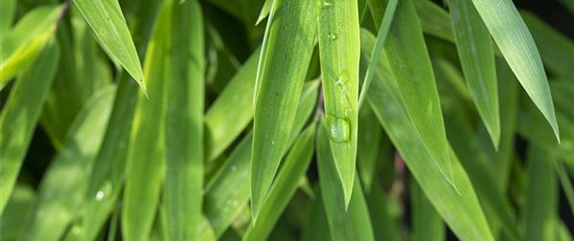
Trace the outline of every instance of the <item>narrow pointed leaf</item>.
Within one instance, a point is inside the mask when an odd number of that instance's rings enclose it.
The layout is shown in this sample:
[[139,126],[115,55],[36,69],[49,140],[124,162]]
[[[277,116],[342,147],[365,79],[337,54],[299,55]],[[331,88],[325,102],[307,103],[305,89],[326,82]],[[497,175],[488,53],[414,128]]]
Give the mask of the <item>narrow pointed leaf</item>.
[[[412,121],[407,111],[406,105],[402,99],[397,82],[390,68],[390,64],[386,60],[382,60],[383,65],[379,72],[384,79],[376,78],[372,85],[367,98],[379,120],[402,156],[407,166],[425,194],[438,212],[453,231],[461,240],[470,241],[493,241],[494,239],[490,231],[480,205],[470,181],[467,175],[449,146],[446,147],[451,156],[453,176],[457,184],[456,190],[452,187],[452,183],[445,179],[442,170],[432,162],[432,157],[425,144],[420,138]],[[364,37],[369,38],[371,43],[374,42],[374,37],[367,33]],[[370,53],[371,49],[367,47],[364,53]]]
[[262,49],[258,72],[258,81],[255,92],[256,103],[255,107],[251,169],[251,203],[253,219],[255,219],[270,187],[288,142],[295,117],[296,109],[313,50],[315,38],[317,14],[317,5],[314,1],[295,0],[291,1],[275,0],[272,6],[266,34]]
[[203,196],[203,164],[204,156],[203,149],[204,78],[205,64],[203,53],[204,47],[203,19],[201,7],[198,1],[188,1],[181,3],[177,0],[172,1],[171,36],[170,54],[168,64],[166,102],[165,139],[165,150],[167,166],[165,179],[164,194],[169,240],[176,241],[193,240],[196,235],[196,229],[189,227],[197,227],[200,221]]
[[60,51],[54,40],[51,40],[41,52],[36,60],[29,69],[25,71],[12,88],[10,94],[0,115],[0,211],[0,215],[2,214],[12,191],[34,132],[34,128],[39,118],[43,104],[47,97],[56,72]]
[[325,106],[326,119],[329,130],[329,139],[337,172],[344,191],[345,207],[350,203],[356,171],[358,109],[359,68],[360,50],[360,31],[357,0],[325,0],[319,2],[321,6],[319,18],[319,45],[321,64],[321,73]]
[[[89,176],[98,150],[100,146],[107,120],[110,115],[115,88],[111,87],[101,91],[90,100],[85,106],[74,122],[64,145],[50,165],[39,187],[38,202],[26,230],[18,240],[23,241],[57,241],[61,239],[67,227],[72,221],[84,201],[84,194],[89,184]],[[62,178],[67,182],[61,182]]]
[[[371,55],[373,60],[369,62],[369,65],[366,72],[361,89],[358,104],[361,107],[363,103],[367,92],[375,72],[378,65],[378,60],[383,52],[384,48],[384,44],[393,18],[398,4],[398,0],[390,0],[388,4],[389,5],[385,10],[382,20],[383,21],[376,25],[379,29],[375,46]],[[380,19],[375,18],[375,22]],[[377,2],[375,1],[368,1],[371,2]]]
[[466,82],[479,113],[491,137],[493,145],[498,148],[500,136],[500,123],[498,95],[493,43],[492,42],[488,30],[480,18],[480,16],[470,1],[464,0],[448,0],[451,17],[451,21],[453,26],[457,48]]
[[328,124],[322,121],[322,124],[318,127],[316,140],[320,187],[330,232],[333,241],[351,241],[355,240],[370,241],[374,241],[374,237],[366,202],[359,181],[354,182],[354,188],[349,204],[345,203],[343,187],[339,184],[339,179],[330,145],[330,140]]
[[445,226],[440,216],[430,202],[421,189],[421,187],[414,181],[409,184],[409,191],[411,202],[413,226],[412,227],[412,241],[438,241],[445,240],[446,232]]
[[4,34],[11,27],[13,22],[16,15],[17,1],[15,0],[2,0],[2,3],[0,7],[0,13],[1,11],[2,15],[0,18],[0,33]]
[[56,30],[56,23],[64,8],[63,6],[52,5],[39,7],[29,12],[7,33],[3,31],[1,36],[0,53],[1,62],[0,65],[0,90],[4,88],[12,78],[26,69],[33,63],[46,44],[54,34]]
[[110,58],[121,65],[138,83],[145,94],[146,90],[143,73],[136,49],[120,6],[118,0],[100,0],[96,1],[90,0],[73,0],[74,4],[92,29],[100,44]]
[[286,158],[269,192],[268,197],[262,207],[257,222],[252,226],[250,226],[242,240],[246,241],[255,240],[264,240],[268,238],[280,216],[295,193],[298,187],[298,182],[305,174],[312,159],[314,147],[315,124],[311,124],[297,139]]
[[[157,209],[165,170],[164,128],[165,116],[165,103],[166,73],[170,36],[171,8],[171,1],[165,1],[156,20],[152,37],[148,46],[145,62],[145,75],[150,87],[149,100],[143,93],[139,93],[135,110],[130,143],[125,170],[126,180],[123,201],[121,226],[123,239],[130,241],[145,240],[150,234]],[[118,188],[114,186],[114,190]]]
[[361,108],[359,115],[358,138],[358,143],[357,166],[360,178],[367,193],[370,191],[376,176],[375,173],[377,169],[377,162],[381,159],[379,158],[381,150],[386,151],[391,148],[390,147],[389,143],[383,143],[383,133],[382,128],[379,123],[370,106],[366,105]]
[[265,19],[269,14],[274,0],[266,0],[262,8],[256,23],[255,24],[255,25],[259,25],[259,23]]
[[521,84],[537,107],[542,113],[551,126],[557,139],[560,140],[560,136],[551,95],[546,75],[543,67],[541,58],[531,34],[528,29],[511,0],[472,0],[475,6],[503,55]]
[[253,119],[253,99],[255,87],[255,80],[260,51],[255,51],[243,65],[210,107],[205,115],[205,119],[206,159],[211,161],[221,154],[241,133]]
[[[398,86],[408,112],[416,131],[431,155],[433,163],[440,169],[445,179],[451,183],[454,189],[456,187],[451,168],[451,164],[441,108],[434,75],[429,57],[413,2],[415,0],[401,0],[396,11],[396,16],[391,25],[391,30],[386,47],[386,52],[397,79]],[[373,13],[374,17],[381,13]]]
[[[214,232],[217,237],[221,236],[243,209],[244,205],[246,205],[250,195],[249,191],[250,185],[246,180],[250,180],[250,165],[252,145],[252,133],[248,133],[243,139],[235,148],[221,168],[207,185],[206,188],[204,211],[206,217],[213,228]],[[290,138],[290,144],[294,141],[314,110],[318,94],[318,87],[319,83],[316,81],[305,85],[297,108],[297,112]],[[251,101],[253,96],[247,96],[246,100]],[[205,229],[201,228],[200,233],[205,234]]]
[[527,152],[527,159],[528,179],[525,209],[524,211],[525,219],[525,232],[524,236],[526,241],[543,240],[554,240],[556,221],[555,223],[556,212],[558,205],[558,185],[553,168],[553,163],[556,159],[555,153],[549,152],[532,145]]

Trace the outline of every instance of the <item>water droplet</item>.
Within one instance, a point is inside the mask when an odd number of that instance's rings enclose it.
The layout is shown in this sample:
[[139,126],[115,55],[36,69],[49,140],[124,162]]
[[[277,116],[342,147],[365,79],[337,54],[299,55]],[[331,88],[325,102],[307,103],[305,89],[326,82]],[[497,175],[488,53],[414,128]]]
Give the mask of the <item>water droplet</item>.
[[96,194],[96,200],[99,201],[103,200],[103,199],[105,195],[103,191],[98,191]]
[[334,40],[336,40],[338,36],[335,34],[331,33],[329,34],[328,35],[329,39]]
[[342,143],[349,142],[350,138],[350,123],[348,119],[347,118],[343,118],[328,114],[327,117],[327,123],[329,127],[329,132],[331,141],[339,143]]
[[112,183],[109,181],[105,183],[104,184],[96,193],[95,196],[96,201],[102,201],[106,196],[111,194],[112,190]]
[[274,144],[277,142],[273,141],[271,143],[272,145],[276,145]]

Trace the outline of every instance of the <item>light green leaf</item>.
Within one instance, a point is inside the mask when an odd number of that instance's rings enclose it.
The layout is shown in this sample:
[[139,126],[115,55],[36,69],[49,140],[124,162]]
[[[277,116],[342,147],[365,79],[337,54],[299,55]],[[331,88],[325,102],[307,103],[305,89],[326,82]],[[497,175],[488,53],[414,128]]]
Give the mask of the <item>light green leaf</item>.
[[74,4],[86,21],[91,27],[101,46],[112,60],[120,64],[137,82],[140,86],[143,92],[147,93],[144,77],[137,51],[134,44],[120,6],[117,0],[100,0],[96,1],[90,0],[73,0]]
[[329,140],[337,173],[343,188],[345,205],[349,205],[353,189],[356,170],[355,170],[357,150],[358,112],[359,67],[360,53],[360,31],[357,0],[322,0],[319,17],[319,45],[326,121],[329,129]]
[[366,193],[369,193],[373,185],[377,168],[377,162],[380,161],[380,152],[390,152],[391,147],[387,140],[386,144],[383,141],[383,131],[369,104],[361,107],[359,114],[358,127],[358,145],[357,162],[359,175],[365,189]]
[[269,191],[267,198],[261,209],[257,222],[250,225],[242,240],[263,240],[267,239],[273,228],[297,189],[299,180],[304,177],[308,167],[312,159],[314,148],[314,144],[315,124],[311,124],[306,130],[302,132],[287,156],[272,186]]
[[253,219],[256,220],[260,209],[265,199],[280,162],[281,157],[286,150],[287,145],[295,117],[296,109],[311,57],[315,39],[317,15],[317,3],[312,1],[296,0],[285,1],[281,0],[275,0],[271,10],[261,54],[257,77],[255,96],[256,103],[255,107],[251,169],[251,203]]
[[493,44],[490,37],[488,30],[480,18],[480,16],[470,1],[464,0],[448,0],[451,17],[451,20],[455,35],[456,44],[466,82],[479,113],[491,137],[493,145],[498,149],[500,138],[500,127],[499,106]]
[[[446,147],[449,152],[452,165],[453,176],[457,184],[457,190],[453,189],[451,183],[445,179],[443,174],[437,165],[432,162],[432,156],[419,136],[400,95],[398,84],[390,68],[390,64],[385,59],[379,73],[385,80],[376,78],[372,85],[367,98],[379,120],[393,142],[426,196],[456,235],[462,240],[469,241],[494,241],[493,237],[489,229],[485,218],[473,188],[467,175],[449,146]],[[370,38],[370,42],[374,42],[374,37],[368,34],[363,37]],[[371,53],[368,47],[364,53]]]
[[401,228],[399,224],[400,219],[398,218],[397,214],[402,214],[401,210],[397,210],[396,200],[391,197],[384,194],[380,187],[375,186],[366,197],[368,205],[370,217],[371,217],[375,239],[379,241],[401,241]]
[[445,226],[440,216],[424,194],[417,182],[413,180],[409,186],[409,191],[411,202],[412,215],[411,216],[413,221],[412,228],[412,241],[440,241],[445,240],[446,232]]
[[145,62],[145,76],[150,86],[149,99],[141,92],[138,97],[135,111],[129,149],[125,169],[126,180],[124,193],[121,224],[122,228],[122,237],[128,241],[146,240],[150,233],[157,208],[165,170],[165,156],[164,129],[163,125],[165,121],[166,75],[168,65],[169,49],[171,37],[170,32],[170,26],[172,14],[172,3],[177,1],[165,1],[162,5],[154,27],[154,31],[148,47]]
[[302,232],[302,236],[301,241],[331,240],[329,231],[328,222],[326,218],[326,214],[324,209],[322,197],[318,188],[314,188],[314,192],[316,195],[312,202],[310,209],[310,217],[304,225],[304,229]]
[[558,185],[553,168],[553,163],[556,159],[555,153],[544,150],[532,145],[527,152],[527,160],[528,178],[526,196],[526,203],[524,212],[525,218],[525,232],[524,236],[526,241],[543,240],[554,240],[556,223],[555,220],[558,201]]
[[0,224],[0,231],[3,240],[9,241],[10,240],[17,240],[18,236],[25,231],[26,226],[37,199],[37,195],[35,191],[31,186],[24,184],[16,184],[6,207],[6,211],[2,213]]
[[405,105],[416,131],[431,155],[431,160],[439,169],[447,181],[456,189],[456,181],[453,177],[447,141],[439,98],[433,71],[423,36],[415,10],[413,0],[402,0],[396,10],[396,16],[391,26],[391,33],[387,42],[386,51],[398,84]]
[[528,29],[511,0],[472,0],[475,6],[503,55],[519,81],[530,97],[552,127],[556,137],[560,142],[560,136],[552,99],[547,79],[538,50],[532,37]]
[[16,16],[17,1],[15,0],[1,0],[0,9],[1,14],[2,12],[2,16],[0,18],[0,35],[4,36],[7,32],[7,30],[11,27],[14,20],[15,14]]
[[274,0],[265,0],[265,2],[262,8],[256,23],[255,24],[255,25],[259,25],[259,23],[265,19],[270,13],[271,8],[273,4]]
[[[359,106],[362,106],[367,92],[375,72],[378,65],[378,60],[382,54],[385,41],[395,12],[398,4],[398,0],[390,0],[382,18],[381,23],[376,25],[379,30],[375,46],[371,55],[373,56],[373,60],[369,62],[365,77],[363,81],[358,103]],[[374,20],[377,24],[380,19],[379,13],[373,15]],[[380,4],[380,1],[369,1],[370,5],[376,4]]]
[[0,56],[1,60],[0,67],[0,90],[4,88],[12,78],[26,69],[33,63],[46,44],[54,34],[56,30],[56,22],[63,10],[63,6],[50,5],[36,8],[25,15],[8,33],[2,32],[0,48]]
[[317,131],[317,155],[320,187],[331,236],[333,241],[352,241],[356,240],[369,241],[374,241],[373,231],[367,207],[359,181],[354,181],[354,188],[349,204],[345,203],[343,187],[339,184],[339,176],[336,169],[332,151],[329,143],[330,139],[328,124],[323,120]]
[[531,32],[537,47],[545,66],[549,69],[551,73],[553,72],[562,77],[570,80],[570,81],[574,80],[574,59],[574,42],[569,38],[553,28],[535,15],[529,12],[521,12],[521,15]]
[[429,0],[416,0],[414,1],[417,14],[420,21],[420,25],[424,32],[430,35],[452,42],[454,42],[454,31],[452,25],[450,21],[449,13],[444,9],[440,6],[434,2]]
[[193,240],[196,235],[196,229],[188,227],[197,227],[200,221],[203,196],[203,165],[204,155],[203,139],[204,87],[205,57],[203,56],[204,46],[203,19],[201,7],[198,1],[188,1],[184,3],[174,0],[172,4],[171,35],[170,55],[167,64],[167,76],[165,135],[166,172],[164,190],[164,196],[169,240],[176,241]]
[[[219,170],[205,188],[204,214],[213,228],[216,236],[220,237],[242,210],[247,203],[250,194],[249,192],[250,184],[244,180],[250,180],[250,165],[252,145],[252,136],[249,132],[237,146]],[[290,137],[290,144],[294,141],[314,110],[317,98],[319,84],[317,80],[304,85],[292,131]],[[200,228],[200,232],[204,233],[205,229]],[[245,99],[251,101],[251,96]]]
[[260,51],[255,51],[243,65],[210,107],[205,115],[205,131],[206,151],[205,156],[210,162],[220,155],[241,133],[253,119],[253,99],[255,87],[255,80]]
[[[88,101],[72,125],[62,148],[51,163],[39,187],[38,202],[30,222],[19,240],[24,241],[57,241],[61,239],[67,227],[73,220],[84,201],[84,196],[89,184],[89,176],[98,150],[100,146],[111,110],[115,88],[111,87],[103,90]],[[97,196],[93,198],[101,198]]]
[[39,54],[37,59],[28,70],[26,70],[12,88],[7,101],[0,115],[0,186],[0,215],[2,214],[12,191],[29,145],[43,105],[47,97],[54,78],[60,53],[60,50],[54,40],[51,40]]

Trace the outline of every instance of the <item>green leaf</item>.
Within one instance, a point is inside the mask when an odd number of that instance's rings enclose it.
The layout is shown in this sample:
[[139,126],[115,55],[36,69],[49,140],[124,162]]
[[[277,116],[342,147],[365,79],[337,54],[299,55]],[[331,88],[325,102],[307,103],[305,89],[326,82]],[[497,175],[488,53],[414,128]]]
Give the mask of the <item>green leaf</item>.
[[31,186],[24,184],[16,184],[6,207],[6,211],[2,213],[2,219],[0,223],[0,230],[3,240],[17,240],[18,236],[25,230],[29,217],[32,212],[37,199],[37,195],[35,191]]
[[297,189],[299,181],[305,174],[312,159],[314,148],[314,144],[315,124],[311,124],[306,130],[302,132],[287,156],[268,194],[268,196],[260,211],[257,222],[250,226],[242,240],[263,240],[267,239],[273,228]]
[[148,47],[145,62],[145,76],[150,86],[149,99],[141,92],[138,97],[135,111],[129,149],[125,168],[126,184],[123,199],[122,218],[121,222],[123,238],[128,241],[146,240],[150,233],[157,208],[165,170],[165,153],[164,132],[166,96],[166,76],[168,64],[169,50],[171,37],[170,32],[170,26],[172,14],[172,1],[165,1],[162,5],[154,27],[154,31]]
[[39,54],[37,59],[28,70],[26,70],[12,88],[7,101],[0,115],[0,126],[2,127],[0,133],[0,193],[0,214],[2,214],[12,191],[29,145],[37,122],[40,116],[42,107],[48,95],[55,74],[60,53],[60,50],[54,40],[51,40]]
[[358,143],[357,164],[360,177],[367,193],[369,193],[373,185],[377,168],[377,163],[380,159],[380,152],[390,152],[391,145],[387,142],[383,142],[383,131],[369,104],[361,107],[359,114],[358,127]]
[[440,216],[425,195],[418,183],[414,181],[409,184],[409,191],[411,202],[412,214],[411,216],[413,221],[412,232],[412,241],[438,241],[445,240],[446,232],[444,223]]
[[572,182],[569,178],[567,172],[566,173],[566,168],[562,162],[556,161],[554,164],[555,171],[557,176],[558,176],[559,180],[566,197],[571,213],[574,214],[574,190]]
[[259,25],[259,23],[265,19],[270,13],[271,8],[274,2],[274,0],[265,0],[264,4],[262,8],[256,23],[255,24],[255,25]]
[[551,73],[555,73],[560,76],[572,80],[574,79],[574,58],[574,42],[569,38],[553,28],[535,15],[529,12],[521,12],[521,15],[529,29],[530,30],[545,66],[549,69]]
[[0,65],[0,90],[4,88],[12,78],[26,69],[35,61],[37,57],[42,51],[44,47],[54,34],[56,27],[56,23],[64,8],[63,6],[52,5],[48,6],[39,7],[27,13],[7,34],[3,31],[1,36],[0,53],[1,62]]
[[167,76],[165,135],[166,172],[164,190],[164,196],[169,240],[176,241],[193,240],[196,235],[196,229],[188,227],[197,227],[200,221],[203,196],[203,162],[204,158],[203,135],[204,89],[204,77],[205,65],[203,53],[204,47],[203,19],[201,7],[198,1],[188,1],[184,3],[174,0],[172,4],[171,35],[170,55],[167,64]]
[[280,162],[281,157],[286,150],[287,145],[295,117],[296,109],[313,50],[316,30],[317,10],[317,4],[311,1],[295,0],[291,1],[275,0],[272,7],[263,46],[258,70],[255,94],[255,104],[253,145],[251,167],[251,203],[253,220],[256,220],[260,209],[265,199]]
[[[436,164],[432,163],[432,156],[419,136],[400,95],[398,84],[387,60],[383,60],[383,67],[378,70],[384,79],[376,78],[372,85],[367,98],[379,120],[398,150],[413,175],[430,201],[456,235],[462,240],[470,241],[474,240],[479,241],[494,240],[487,223],[473,188],[467,175],[449,146],[446,147],[450,155],[453,176],[457,184],[457,190],[453,189],[451,183],[445,179],[443,173]],[[374,42],[374,37],[368,34],[363,36],[370,39],[363,42]],[[368,46],[365,53],[370,53]]]
[[[84,201],[84,196],[89,184],[89,176],[98,150],[100,146],[111,110],[115,88],[111,87],[103,90],[88,101],[70,128],[65,144],[50,165],[40,184],[37,205],[26,230],[18,240],[25,241],[57,241],[61,239],[67,227],[73,220]],[[102,197],[96,195],[96,199]]]
[[2,4],[0,6],[0,13],[1,11],[2,15],[0,18],[0,33],[6,33],[7,30],[11,27],[14,20],[15,14],[16,16],[17,1],[15,0],[2,0]]
[[314,188],[315,197],[312,201],[310,214],[309,219],[305,222],[301,240],[304,241],[331,240],[329,230],[328,224],[322,198],[320,192],[318,188]]
[[560,142],[560,135],[548,82],[542,63],[541,59],[532,36],[511,0],[472,0],[475,6],[503,55],[525,90],[552,127],[556,137]]
[[456,181],[453,177],[447,141],[439,98],[433,71],[423,36],[415,10],[413,0],[402,0],[398,6],[396,12],[396,17],[391,25],[391,33],[387,42],[386,51],[398,84],[406,109],[419,136],[431,155],[431,160],[439,169],[447,181],[456,189]]
[[[375,72],[378,64],[378,60],[382,54],[385,41],[390,28],[391,23],[398,4],[398,0],[390,0],[381,21],[377,26],[379,30],[377,37],[376,43],[371,56],[373,56],[373,61],[370,61],[366,73],[361,90],[358,103],[362,107],[367,92]],[[380,16],[373,14],[375,22],[379,23],[378,22]],[[376,4],[380,4],[380,1],[369,1],[371,5]]]
[[96,1],[90,0],[73,0],[74,4],[86,21],[91,27],[101,46],[112,60],[120,64],[137,82],[140,86],[143,92],[147,94],[146,86],[142,69],[138,55],[120,6],[117,0],[100,0]]
[[556,157],[554,153],[546,151],[532,145],[527,152],[527,158],[528,180],[526,195],[526,201],[524,213],[525,221],[525,241],[544,240],[554,240],[556,210],[558,206],[558,185],[553,168],[553,163]]
[[255,51],[244,64],[230,81],[226,87],[218,96],[218,97],[210,107],[205,115],[205,134],[206,148],[205,153],[206,159],[212,161],[222,153],[241,133],[253,119],[253,99],[255,87],[255,80],[260,51]]
[[353,240],[360,240],[365,241],[374,240],[372,227],[367,207],[359,181],[354,182],[354,188],[349,204],[345,203],[343,187],[339,184],[339,177],[334,163],[333,154],[329,143],[330,139],[328,124],[323,120],[317,131],[317,155],[319,174],[319,179],[323,201],[328,222],[331,236],[334,241]]
[[498,149],[500,138],[500,124],[498,95],[493,43],[492,42],[488,30],[480,18],[480,16],[470,1],[464,0],[448,0],[456,44],[466,82],[479,113],[491,137],[493,145]]
[[[244,180],[249,180],[250,176],[250,165],[252,145],[252,136],[250,131],[235,148],[226,161],[208,184],[206,185],[205,192],[204,212],[206,217],[213,228],[216,236],[220,237],[242,210],[247,203],[250,194],[249,192],[250,184]],[[297,108],[297,112],[290,138],[290,144],[294,141],[314,110],[316,103],[318,92],[318,80],[304,85],[302,94]],[[201,228],[199,231],[204,233],[205,229]],[[251,97],[246,100],[252,101]]]
[[356,170],[355,170],[357,150],[358,112],[359,65],[360,55],[360,31],[357,0],[323,0],[319,2],[321,6],[319,13],[319,47],[326,119],[329,130],[329,139],[337,173],[344,192],[345,207],[349,205],[353,189]]
[[375,186],[366,197],[370,216],[372,220],[373,229],[376,240],[385,241],[397,241],[401,240],[401,229],[399,223],[399,219],[397,215],[401,213],[397,208],[396,200],[391,197],[384,194],[380,187]]
[[450,21],[449,13],[444,9],[433,1],[425,0],[414,0],[415,6],[422,30],[426,33],[433,36],[452,42],[454,42],[454,31],[452,25]]

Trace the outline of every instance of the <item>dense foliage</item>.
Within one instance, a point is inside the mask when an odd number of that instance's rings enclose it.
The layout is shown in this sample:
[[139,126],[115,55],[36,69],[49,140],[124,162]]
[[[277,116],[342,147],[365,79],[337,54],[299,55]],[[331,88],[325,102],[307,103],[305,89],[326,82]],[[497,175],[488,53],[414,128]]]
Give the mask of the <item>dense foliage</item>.
[[[517,10],[512,0],[446,0],[442,2],[425,0],[0,0],[0,95],[0,239],[5,241],[186,240],[338,240],[359,241],[382,240],[444,240],[457,238],[464,241],[523,240],[536,241],[573,240],[574,193],[574,42],[530,12]],[[564,11],[574,15],[574,3],[560,0]]]

